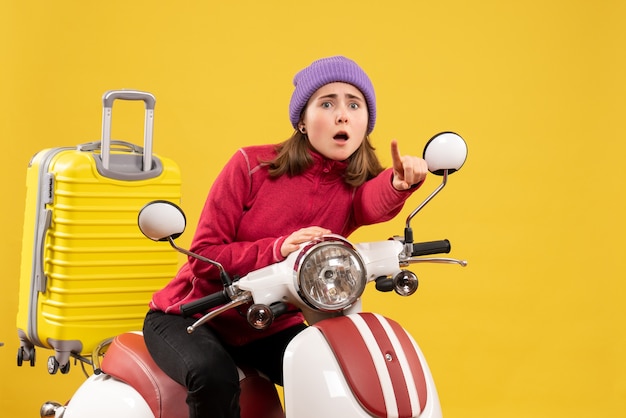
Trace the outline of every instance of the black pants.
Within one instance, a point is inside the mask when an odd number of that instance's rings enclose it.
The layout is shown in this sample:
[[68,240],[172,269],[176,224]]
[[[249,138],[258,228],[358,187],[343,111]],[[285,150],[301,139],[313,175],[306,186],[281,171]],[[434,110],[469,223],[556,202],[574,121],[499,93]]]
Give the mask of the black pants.
[[156,311],[152,311],[147,314],[144,324],[144,339],[151,355],[162,370],[173,379],[187,388],[188,392],[187,400],[190,418],[239,418],[239,379],[235,361],[240,362],[255,368],[268,376],[274,383],[282,385],[282,360],[285,349],[290,340],[307,326],[303,325],[293,327],[241,347],[231,347],[224,345],[208,326],[200,327],[190,334],[185,330],[196,320],[176,315],[172,315]]

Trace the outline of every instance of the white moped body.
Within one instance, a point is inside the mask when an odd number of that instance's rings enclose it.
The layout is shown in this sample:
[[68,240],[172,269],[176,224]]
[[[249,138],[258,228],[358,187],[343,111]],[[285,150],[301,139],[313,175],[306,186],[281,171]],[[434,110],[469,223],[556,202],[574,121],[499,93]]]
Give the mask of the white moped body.
[[[441,417],[441,408],[432,376],[422,353],[411,336],[395,322],[376,314],[360,313],[326,320],[308,328],[294,338],[287,348],[284,359],[284,400],[286,417],[313,418],[326,416],[349,417],[413,417],[434,418]],[[137,384],[144,388],[136,388],[120,379],[138,378],[137,369],[147,369],[138,352],[125,352],[129,357],[123,360],[124,365],[114,369],[115,376],[106,373],[94,374],[85,381],[66,406],[57,410],[56,418],[75,418],[88,416],[95,418],[115,417],[124,418],[185,417],[187,413],[184,388],[163,375],[156,377],[152,371],[142,379],[151,381],[151,385]],[[267,418],[267,415],[256,415],[263,409],[279,414],[275,393],[264,400],[265,405],[242,406],[242,417]],[[260,380],[252,390],[268,391],[269,381]],[[122,353],[112,350],[110,362],[117,360]],[[249,402],[248,395],[242,394],[242,402]],[[103,370],[111,366],[103,361]],[[129,366],[129,362],[136,362],[136,366]],[[258,395],[252,395],[252,399],[258,400]]]
[[131,386],[105,373],[91,375],[79,388],[66,407],[62,411],[57,410],[56,417],[72,418],[83,417],[92,417],[96,418],[113,417],[123,418],[127,417],[146,418],[154,418],[155,416],[141,394]]

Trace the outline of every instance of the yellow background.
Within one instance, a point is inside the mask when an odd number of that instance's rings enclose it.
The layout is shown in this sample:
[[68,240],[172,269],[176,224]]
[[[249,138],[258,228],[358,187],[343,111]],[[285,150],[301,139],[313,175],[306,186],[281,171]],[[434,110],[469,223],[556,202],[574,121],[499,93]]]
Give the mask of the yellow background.
[[[420,266],[413,269],[421,278],[421,291],[408,299],[368,292],[365,306],[402,322],[422,346],[435,376],[445,417],[617,417],[626,415],[626,283],[624,256],[626,229],[626,81],[626,2],[614,0],[443,1],[254,1],[31,1],[3,0],[0,4],[0,166],[3,189],[1,255],[3,268],[0,297],[0,408],[5,416],[37,416],[39,405],[46,399],[66,400],[83,378],[77,366],[69,375],[48,376],[44,362],[50,353],[40,349],[37,367],[16,367],[17,340],[15,326],[26,166],[31,156],[40,149],[100,139],[101,93],[111,88],[134,88],[153,92],[157,98],[155,117],[155,152],[176,159],[183,171],[183,203],[192,230],[208,188],[224,162],[239,146],[281,141],[291,133],[287,111],[293,73],[319,57],[342,53],[358,61],[372,78],[378,94],[378,122],[372,137],[385,164],[389,164],[389,140],[398,138],[403,153],[420,154],[424,143],[436,132],[455,129],[469,144],[469,160],[448,186],[413,222],[417,240],[450,238],[455,256],[469,259],[470,266]],[[141,141],[143,109],[122,103],[114,107],[113,132],[115,138]],[[401,233],[409,207],[394,221],[357,232],[354,240],[375,240]],[[438,184],[433,176],[408,204],[414,207]]]

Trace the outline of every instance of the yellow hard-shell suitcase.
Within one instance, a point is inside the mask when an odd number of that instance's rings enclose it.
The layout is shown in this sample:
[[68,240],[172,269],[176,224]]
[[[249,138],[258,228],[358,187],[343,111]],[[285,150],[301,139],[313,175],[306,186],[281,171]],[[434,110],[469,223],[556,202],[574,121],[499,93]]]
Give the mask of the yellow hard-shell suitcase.
[[[148,202],[159,199],[180,203],[181,179],[179,168],[172,160],[152,154],[152,135],[155,99],[151,93],[127,90],[115,90],[104,93],[102,141],[71,147],[61,147],[42,150],[33,157],[27,170],[27,197],[22,249],[17,327],[21,345],[18,352],[18,365],[29,361],[32,367],[35,363],[35,346],[55,350],[48,360],[48,372],[69,372],[70,357],[92,364],[93,354],[103,341],[125,331],[141,329],[151,296],[174,276],[178,267],[178,255],[165,245],[159,246],[144,237],[137,226],[138,211]],[[111,141],[111,110],[115,99],[145,101],[144,147],[121,141]]]

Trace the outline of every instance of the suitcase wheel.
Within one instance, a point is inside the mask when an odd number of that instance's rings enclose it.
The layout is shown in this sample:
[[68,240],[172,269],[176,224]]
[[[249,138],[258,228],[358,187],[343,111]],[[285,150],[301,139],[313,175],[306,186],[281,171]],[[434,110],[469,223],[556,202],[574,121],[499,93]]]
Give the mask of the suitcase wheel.
[[55,356],[50,356],[47,363],[48,373],[52,375],[56,374],[59,370],[60,370],[62,374],[66,374],[69,373],[70,368],[70,364],[69,362],[61,366]]
[[17,358],[17,365],[21,367],[23,363],[24,360],[29,361],[30,361],[30,366],[34,368],[35,362],[35,350],[34,345],[33,347],[29,347],[27,348],[23,347],[19,347],[18,349]]

